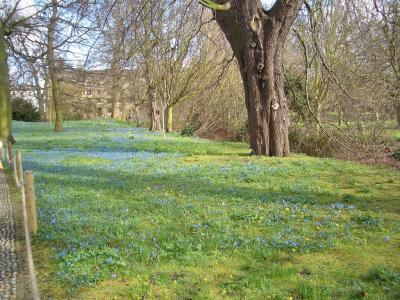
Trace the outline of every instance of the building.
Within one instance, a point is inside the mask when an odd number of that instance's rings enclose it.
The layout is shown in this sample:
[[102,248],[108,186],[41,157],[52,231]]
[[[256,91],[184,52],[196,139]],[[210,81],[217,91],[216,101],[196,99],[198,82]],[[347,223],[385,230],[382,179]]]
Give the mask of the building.
[[62,101],[64,114],[66,119],[94,119],[99,117],[106,118],[114,115],[114,118],[125,119],[141,102],[137,92],[135,92],[130,83],[129,78],[130,73],[125,71],[118,83],[108,70],[88,70],[69,68],[64,68],[60,74],[60,96]]
[[29,85],[18,85],[16,86],[11,86],[10,95],[11,95],[11,99],[18,98],[22,98],[30,102],[35,106],[38,107],[38,103],[34,87]]

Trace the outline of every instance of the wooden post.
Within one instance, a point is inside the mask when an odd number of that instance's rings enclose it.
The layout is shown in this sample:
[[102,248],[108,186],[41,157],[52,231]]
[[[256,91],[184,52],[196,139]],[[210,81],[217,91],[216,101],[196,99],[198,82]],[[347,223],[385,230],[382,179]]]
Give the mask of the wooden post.
[[32,171],[26,171],[25,173],[26,187],[26,208],[27,212],[28,222],[29,229],[32,234],[36,234],[37,232],[37,226],[36,205],[35,189],[34,182],[34,176]]
[[16,165],[17,170],[17,174],[18,180],[22,185],[23,177],[23,171],[22,160],[22,156],[20,151],[16,151],[16,161],[17,167]]
[[13,158],[12,153],[12,144],[10,141],[7,143],[8,149],[8,160],[11,165],[12,163]]

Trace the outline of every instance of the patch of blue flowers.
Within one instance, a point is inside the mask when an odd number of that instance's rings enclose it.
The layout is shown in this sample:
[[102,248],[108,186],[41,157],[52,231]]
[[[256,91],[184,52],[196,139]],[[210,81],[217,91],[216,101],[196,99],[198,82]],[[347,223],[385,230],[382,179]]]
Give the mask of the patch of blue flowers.
[[[382,242],[390,243],[391,223],[383,220],[379,211],[367,213],[357,208],[356,204],[342,202],[342,196],[319,184],[318,180],[309,176],[312,168],[322,169],[335,164],[329,160],[302,161],[284,164],[279,163],[267,164],[261,160],[245,161],[238,160],[191,162],[184,159],[196,154],[224,154],[229,144],[219,144],[199,139],[183,138],[171,135],[166,142],[162,140],[162,135],[142,129],[119,127],[114,123],[97,124],[88,122],[81,126],[79,122],[59,134],[45,132],[39,124],[37,134],[30,134],[33,128],[17,122],[16,135],[24,152],[25,168],[35,171],[39,227],[38,240],[48,242],[54,249],[53,259],[57,264],[56,278],[76,288],[83,285],[92,285],[101,280],[116,279],[129,272],[138,264],[149,266],[173,260],[179,263],[191,255],[207,257],[216,253],[223,257],[240,250],[266,249],[291,253],[304,253],[331,249],[344,242],[349,243],[355,238],[373,242],[370,228],[382,229]],[[346,201],[355,200],[347,196]]]

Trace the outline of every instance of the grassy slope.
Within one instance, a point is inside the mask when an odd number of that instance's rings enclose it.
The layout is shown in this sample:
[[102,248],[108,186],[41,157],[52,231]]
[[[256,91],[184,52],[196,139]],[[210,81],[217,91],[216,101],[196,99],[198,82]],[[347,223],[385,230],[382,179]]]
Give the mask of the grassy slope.
[[64,133],[53,133],[46,124],[16,123],[15,130],[18,148],[23,150],[25,167],[35,171],[39,217],[39,233],[34,241],[34,253],[43,299],[128,299],[153,298],[206,299],[240,298],[255,299],[310,299],[366,297],[372,299],[399,298],[400,264],[400,188],[399,173],[385,168],[360,165],[355,163],[295,155],[285,159],[249,157],[245,144],[217,143],[169,135],[166,142],[157,134],[112,123],[69,122]]

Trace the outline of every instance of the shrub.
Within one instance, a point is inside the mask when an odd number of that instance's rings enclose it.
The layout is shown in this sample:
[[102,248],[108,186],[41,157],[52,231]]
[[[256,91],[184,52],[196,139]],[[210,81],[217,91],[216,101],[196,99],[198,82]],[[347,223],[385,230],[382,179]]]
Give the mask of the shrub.
[[291,128],[289,132],[289,141],[292,152],[303,153],[311,156],[324,157],[336,157],[338,152],[337,145],[325,134],[319,133],[315,130],[311,130],[306,128]]
[[21,121],[34,122],[39,121],[40,119],[40,115],[37,108],[29,101],[23,98],[17,97],[19,98],[14,98],[12,101],[12,116],[13,120]]
[[188,126],[188,127],[183,128],[180,134],[182,136],[194,136],[195,130],[193,127]]
[[397,151],[392,154],[392,156],[393,158],[399,160],[400,160],[400,150]]
[[249,124],[247,120],[239,125],[234,127],[230,134],[229,140],[235,142],[249,142]]

